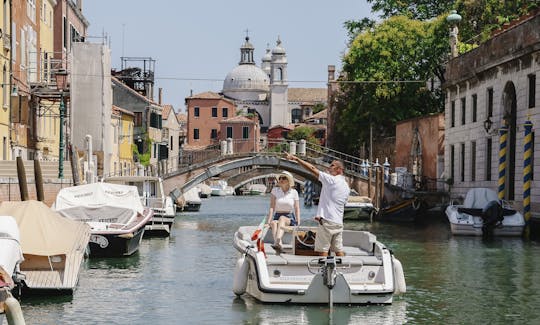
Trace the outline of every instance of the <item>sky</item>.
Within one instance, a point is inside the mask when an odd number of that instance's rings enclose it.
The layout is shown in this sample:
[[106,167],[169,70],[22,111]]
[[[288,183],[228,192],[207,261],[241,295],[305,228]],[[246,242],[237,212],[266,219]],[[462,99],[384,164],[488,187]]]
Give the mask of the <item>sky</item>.
[[201,0],[187,1],[155,0],[151,1],[133,0],[83,0],[83,14],[90,23],[87,41],[97,43],[105,42],[111,49],[112,68],[121,69],[121,57],[151,57],[156,60],[154,101],[157,101],[158,87],[163,89],[163,104],[171,104],[177,112],[185,109],[184,101],[191,91],[195,94],[207,91],[221,92],[224,78],[240,61],[240,48],[246,36],[246,30],[255,49],[254,58],[259,67],[268,44],[273,48],[279,35],[287,54],[289,87],[303,87],[326,88],[327,65],[335,65],[339,72],[341,65],[341,58],[347,47],[347,33],[342,24],[348,20],[359,20],[365,17],[374,17],[366,0],[276,0],[270,1],[250,0]]

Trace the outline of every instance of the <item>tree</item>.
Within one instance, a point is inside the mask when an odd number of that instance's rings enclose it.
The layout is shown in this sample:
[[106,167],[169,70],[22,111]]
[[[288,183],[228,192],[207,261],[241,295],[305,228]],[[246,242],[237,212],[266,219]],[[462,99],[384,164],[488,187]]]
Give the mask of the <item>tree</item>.
[[308,126],[298,126],[293,130],[288,133],[287,138],[290,140],[294,140],[298,141],[303,139],[310,143],[319,144],[317,140],[314,136],[314,129]]
[[343,74],[347,82],[341,82],[341,91],[337,98],[336,106],[339,112],[336,132],[340,139],[340,150],[355,153],[362,142],[368,142],[371,124],[375,135],[384,137],[393,135],[396,121],[441,111],[443,106],[441,93],[431,91],[425,81],[434,75],[444,76],[439,68],[441,59],[447,52],[447,46],[439,46],[437,36],[445,30],[443,16],[429,22],[413,20],[403,16],[396,16],[388,19],[358,34],[350,44],[349,49],[343,59]]

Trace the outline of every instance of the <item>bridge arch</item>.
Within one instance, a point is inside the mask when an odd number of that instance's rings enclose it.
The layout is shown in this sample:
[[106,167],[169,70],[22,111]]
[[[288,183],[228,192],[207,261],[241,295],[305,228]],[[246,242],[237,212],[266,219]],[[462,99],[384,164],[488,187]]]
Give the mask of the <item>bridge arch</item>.
[[275,168],[278,170],[285,170],[309,180],[316,182],[318,182],[317,178],[296,163],[274,156],[256,156],[247,158],[229,161],[219,165],[210,166],[203,172],[197,175],[182,185],[179,189],[181,193],[184,193],[198,184],[228,171],[244,167],[252,166],[256,165],[261,166],[270,166]]

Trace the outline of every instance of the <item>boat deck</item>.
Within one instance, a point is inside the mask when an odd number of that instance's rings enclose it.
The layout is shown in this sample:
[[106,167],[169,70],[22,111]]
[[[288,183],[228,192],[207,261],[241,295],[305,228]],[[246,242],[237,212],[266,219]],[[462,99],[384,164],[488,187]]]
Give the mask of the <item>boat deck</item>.
[[27,277],[24,281],[26,286],[25,290],[34,292],[55,290],[72,292],[77,285],[81,266],[90,235],[88,227],[79,227],[80,234],[77,236],[78,240],[74,243],[72,251],[66,255],[60,255],[52,257],[29,255],[25,255],[25,260],[21,265],[21,272]]

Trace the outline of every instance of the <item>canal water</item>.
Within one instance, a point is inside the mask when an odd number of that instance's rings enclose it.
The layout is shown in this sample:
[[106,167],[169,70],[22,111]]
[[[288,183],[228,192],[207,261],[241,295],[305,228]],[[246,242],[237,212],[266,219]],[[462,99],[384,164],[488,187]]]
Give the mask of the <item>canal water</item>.
[[[540,324],[540,243],[508,238],[484,241],[480,238],[453,237],[444,218],[436,218],[421,225],[369,223],[364,221],[346,222],[346,228],[372,231],[403,263],[408,293],[394,298],[394,304],[385,306],[336,306],[332,312],[325,306],[306,306],[261,304],[247,297],[237,298],[231,291],[236,252],[232,246],[233,233],[241,225],[257,225],[266,213],[269,203],[269,197],[214,197],[203,201],[201,212],[178,215],[170,238],[143,239],[139,252],[130,258],[90,259],[85,262],[77,289],[72,297],[40,298],[24,298],[21,303],[27,324],[368,324]],[[316,207],[303,208],[302,217],[304,221],[314,215]]]

